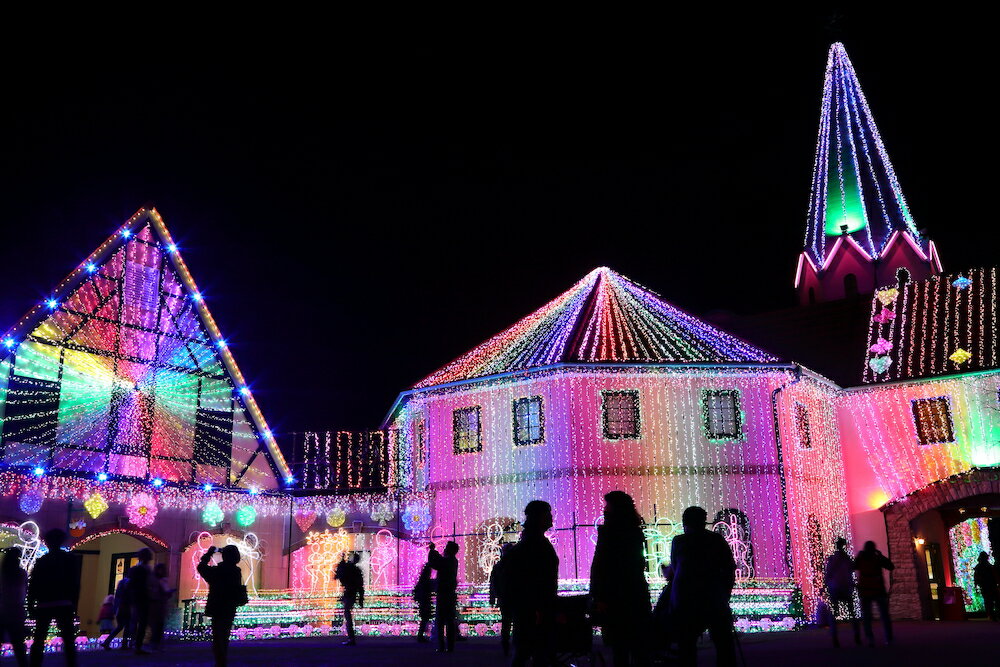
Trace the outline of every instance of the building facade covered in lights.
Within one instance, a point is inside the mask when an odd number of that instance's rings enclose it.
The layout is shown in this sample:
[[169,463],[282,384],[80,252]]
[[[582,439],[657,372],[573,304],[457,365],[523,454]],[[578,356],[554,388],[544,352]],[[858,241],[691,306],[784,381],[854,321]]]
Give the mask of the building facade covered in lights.
[[652,291],[607,268],[595,269],[553,300],[400,394],[380,428],[364,434],[305,433],[294,475],[156,209],[141,209],[0,339],[0,545],[18,549],[27,568],[41,552],[40,532],[65,525],[83,562],[85,584],[79,607],[81,630],[96,637],[98,609],[143,545],[169,566],[185,609],[183,628],[199,632],[198,603],[205,591],[192,566],[210,545],[237,544],[253,602],[240,612],[234,632],[239,638],[328,634],[339,624],[332,570],[346,551],[360,552],[371,595],[358,625],[369,634],[410,632],[417,626],[408,594],[430,542],[459,541],[464,632],[489,635],[500,626],[481,593],[504,542],[516,540],[525,503],[541,497],[555,508],[554,541],[564,590],[585,588],[605,493],[618,488],[632,494],[646,523],[648,574],[655,587],[684,507],[700,504],[733,549],[739,569],[734,605],[741,630],[788,629],[810,617],[822,595],[822,564],[840,535],[856,548],[871,538],[894,560],[892,611],[903,618],[941,617],[947,589],[960,590],[970,612],[983,608],[970,581],[975,557],[1000,539],[1000,392],[996,268],[944,274],[933,242],[919,233],[847,53],[835,43],[828,59],[806,234],[795,277],[797,309],[711,322],[683,312]]

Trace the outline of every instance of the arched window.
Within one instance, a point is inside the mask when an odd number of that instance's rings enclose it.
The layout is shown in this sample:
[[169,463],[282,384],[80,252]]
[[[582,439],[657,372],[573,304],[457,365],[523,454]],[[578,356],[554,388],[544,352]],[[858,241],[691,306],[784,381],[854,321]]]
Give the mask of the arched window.
[[850,297],[858,295],[858,282],[857,277],[854,273],[849,273],[844,276],[844,293],[845,297]]
[[815,305],[816,301],[815,289],[811,286],[808,291],[808,300],[810,305]]
[[753,577],[755,572],[754,553],[751,535],[751,531],[748,517],[738,509],[730,508],[722,510],[717,513],[713,522],[712,530],[723,536],[731,548],[736,565],[736,579],[749,579]]

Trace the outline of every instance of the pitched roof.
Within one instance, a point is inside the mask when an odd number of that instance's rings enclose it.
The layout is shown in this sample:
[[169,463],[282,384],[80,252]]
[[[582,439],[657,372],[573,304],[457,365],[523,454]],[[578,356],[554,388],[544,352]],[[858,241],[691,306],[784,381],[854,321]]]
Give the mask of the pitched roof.
[[832,250],[835,239],[845,232],[850,233],[869,256],[878,258],[895,231],[909,235],[925,254],[930,254],[929,243],[918,232],[857,76],[843,44],[835,42],[829,50],[823,94],[819,132],[804,246],[815,267],[822,266]]
[[290,475],[285,461],[219,330],[156,209],[139,210],[0,339],[7,356],[0,358],[0,466],[19,468],[41,466],[67,474],[107,474],[120,477],[265,488],[278,487],[277,475]]
[[1000,367],[1000,354],[998,350],[998,268],[988,268],[950,274],[940,274],[923,281],[913,281],[877,290],[871,302],[870,323],[862,373],[864,383],[902,380],[996,369]]
[[416,384],[418,388],[561,363],[760,363],[778,361],[775,357],[668,304],[655,293],[604,267],[592,271],[568,290],[544,306]]

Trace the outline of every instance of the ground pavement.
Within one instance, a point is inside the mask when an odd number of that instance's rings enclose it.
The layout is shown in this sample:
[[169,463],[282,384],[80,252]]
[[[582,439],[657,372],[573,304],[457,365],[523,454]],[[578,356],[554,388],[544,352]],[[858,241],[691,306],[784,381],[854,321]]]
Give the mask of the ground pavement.
[[[1000,649],[1000,623],[970,621],[962,623],[930,622],[897,623],[897,643],[887,647],[881,640],[876,648],[854,647],[848,627],[842,628],[841,639],[846,641],[843,648],[833,649],[826,631],[816,630],[743,636],[741,640],[746,666],[801,665],[808,667],[878,666],[886,667],[926,664],[952,664],[957,661],[996,665]],[[332,638],[233,642],[230,651],[230,666],[243,667],[298,665],[309,667],[322,665],[416,667],[420,665],[494,667],[508,666],[495,639],[473,639],[458,644],[453,654],[436,655],[431,644],[422,644],[400,638],[360,638],[357,647],[340,646],[340,638]],[[80,654],[80,667],[147,665],[151,667],[210,667],[212,663],[209,644],[205,641],[168,644],[164,653],[140,657],[124,650],[87,652]],[[715,665],[710,645],[700,651],[700,665]],[[46,655],[45,666],[64,665],[62,655]],[[3,658],[3,665],[13,664],[13,658]],[[572,663],[586,666],[586,660]]]

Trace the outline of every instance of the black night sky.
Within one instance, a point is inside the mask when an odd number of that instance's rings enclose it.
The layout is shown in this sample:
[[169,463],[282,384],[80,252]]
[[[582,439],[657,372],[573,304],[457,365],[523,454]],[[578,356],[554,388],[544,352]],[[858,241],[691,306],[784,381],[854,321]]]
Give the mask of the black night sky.
[[166,34],[143,40],[124,34],[110,46],[91,36],[34,45],[50,57],[22,51],[5,64],[0,263],[0,329],[6,329],[134,211],[148,201],[158,206],[275,431],[376,428],[398,392],[560,293],[595,266],[608,265],[696,314],[723,308],[741,313],[791,305],[794,264],[801,247],[827,47],[834,37],[845,41],[918,224],[937,242],[947,271],[996,262],[1000,239],[995,213],[995,56],[990,22],[968,16],[919,15],[727,14],[717,8],[698,16],[566,22],[485,38],[481,23],[461,33],[394,33],[369,25],[280,27],[269,37]]

